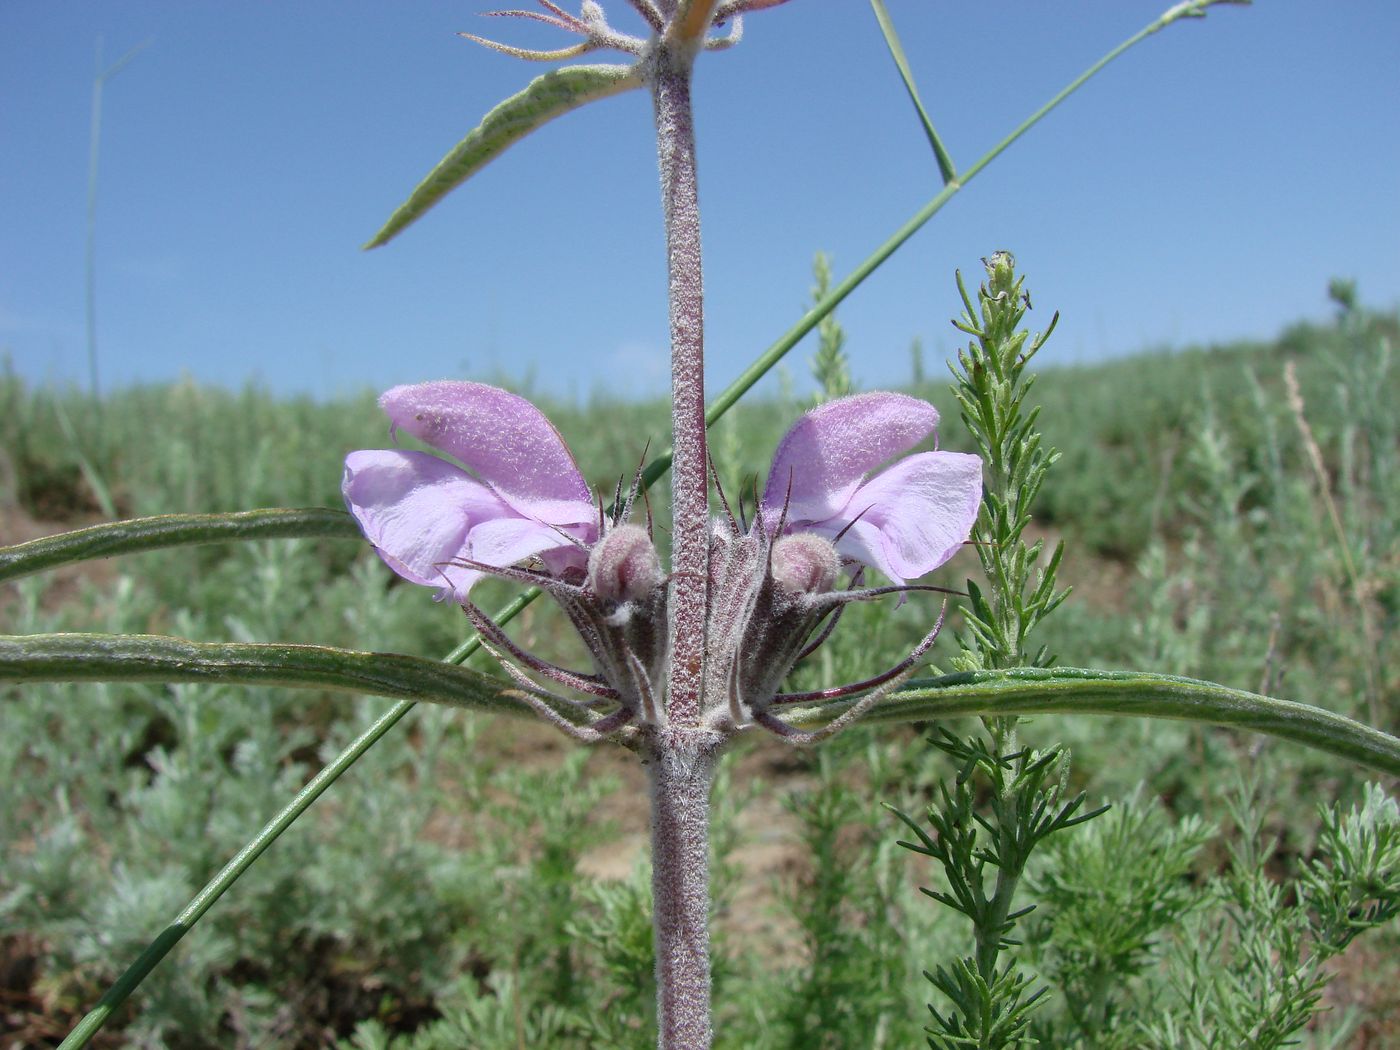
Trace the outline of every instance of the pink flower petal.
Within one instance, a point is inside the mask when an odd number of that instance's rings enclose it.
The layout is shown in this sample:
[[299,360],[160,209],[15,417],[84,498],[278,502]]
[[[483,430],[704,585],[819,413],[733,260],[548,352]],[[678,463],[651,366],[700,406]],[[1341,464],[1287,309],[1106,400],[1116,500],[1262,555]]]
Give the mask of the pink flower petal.
[[791,485],[788,520],[821,521],[843,512],[865,475],[893,457],[915,446],[937,427],[938,413],[932,405],[908,395],[886,392],[870,392],[832,401],[808,412],[788,431],[776,450],[762,502],[765,519],[775,523]]
[[[562,578],[571,570],[576,570],[581,574],[586,571],[589,551],[570,545],[540,552],[540,556],[548,573],[555,578]],[[590,542],[590,537],[576,536],[585,542]]]
[[833,534],[853,519],[859,518],[836,545],[841,554],[877,568],[897,583],[923,576],[951,558],[968,538],[978,513],[982,495],[980,458],[974,455],[948,452],[930,452],[907,457],[876,476],[857,490],[841,518],[821,523],[823,533]]
[[555,528],[531,519],[511,517],[487,521],[473,528],[469,537],[470,559],[498,567],[510,566],[536,555],[562,548],[575,549],[573,544]]
[[[878,570],[896,584],[903,584],[907,578],[900,575],[889,562],[879,528],[862,520],[848,526],[830,524],[813,527],[810,531],[832,538],[838,552],[843,558]],[[836,533],[842,533],[840,539],[835,539]]]
[[525,399],[490,385],[461,381],[442,381],[396,387],[383,394],[379,402],[395,426],[457,458],[524,516],[561,526],[596,521],[596,512],[588,486],[561,436],[539,409]]
[[348,508],[380,556],[393,571],[414,583],[443,588],[439,598],[450,592],[462,597],[481,573],[444,564],[466,553],[468,532],[483,521],[514,514],[513,510],[486,487],[459,468],[425,452],[393,450],[356,451],[347,456],[342,489]]

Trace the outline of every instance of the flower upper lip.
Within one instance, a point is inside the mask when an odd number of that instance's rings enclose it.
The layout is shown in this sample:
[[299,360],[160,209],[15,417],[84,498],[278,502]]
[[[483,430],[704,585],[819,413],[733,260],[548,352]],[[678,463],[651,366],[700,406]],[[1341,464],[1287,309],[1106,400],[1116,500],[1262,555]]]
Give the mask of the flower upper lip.
[[[343,491],[348,506],[386,563],[399,575],[462,601],[483,572],[460,561],[505,567],[538,555],[555,575],[586,564],[586,548],[600,539],[600,516],[586,482],[563,438],[539,409],[522,397],[489,385],[461,380],[396,386],[379,399],[395,430],[402,430],[454,457],[465,469],[430,453],[401,450],[364,450],[347,456]],[[839,399],[813,409],[796,422],[778,445],[760,507],[769,529],[782,520],[785,533],[810,532],[831,539],[844,560],[876,568],[897,584],[924,575],[949,559],[967,538],[981,500],[981,460],[975,455],[938,451],[915,453],[873,473],[935,432],[939,416],[933,405],[902,393],[872,392]]]
[[805,414],[778,444],[760,505],[765,522],[785,521],[784,532],[811,532],[831,538],[845,559],[876,568],[897,583],[924,575],[948,560],[965,541],[976,518],[981,498],[981,459],[975,455],[938,451],[909,455],[871,477],[876,467],[914,447],[935,430],[939,417],[936,408],[919,399],[899,393],[873,392],[833,400]]
[[441,587],[439,596],[463,600],[482,572],[451,563],[461,558],[504,567],[538,554],[557,572],[586,562],[585,547],[598,539],[598,513],[587,484],[562,437],[540,410],[524,398],[485,384],[461,381],[443,381],[394,387],[379,399],[395,430],[404,431],[461,461],[472,473],[429,453],[400,450],[366,450],[348,455],[342,489],[347,505],[385,562],[398,574],[416,583]]
[[589,488],[562,436],[537,407],[525,398],[486,384],[462,381],[442,381],[393,387],[378,400],[396,431],[400,429],[456,458],[522,515],[556,525],[571,525],[596,519],[596,511]]

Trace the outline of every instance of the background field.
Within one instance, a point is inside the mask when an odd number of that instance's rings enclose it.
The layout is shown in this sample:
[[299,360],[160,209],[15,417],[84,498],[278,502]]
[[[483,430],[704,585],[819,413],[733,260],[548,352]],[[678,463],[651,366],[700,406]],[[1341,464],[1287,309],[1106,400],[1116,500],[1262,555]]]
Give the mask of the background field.
[[[643,782],[632,762],[606,751],[579,752],[532,724],[420,709],[272,849],[142,988],[104,1045],[379,1046],[416,1031],[414,1046],[645,1046],[650,974]],[[1047,441],[1064,451],[1040,499],[1038,529],[1069,546],[1061,579],[1077,590],[1041,638],[1069,665],[1164,670],[1310,701],[1396,732],[1400,677],[1392,657],[1400,599],[1400,374],[1392,360],[1398,318],[1348,309],[1331,326],[1298,326],[1268,344],[1187,349],[1044,373],[1034,391]],[[51,1045],[193,892],[331,755],[387,706],[387,701],[219,687],[117,685],[6,690],[0,747],[0,1024],[9,1045]],[[921,1045],[926,969],[962,947],[959,928],[916,891],[933,874],[894,844],[900,830],[880,800],[917,812],[948,765],[916,728],[855,733],[813,756],[749,742],[729,757],[717,811],[720,1045],[793,1048]],[[76,391],[34,389],[10,374],[0,384],[0,542],[11,543],[106,516],[338,504],[342,455],[387,440],[372,394],[332,403],[181,384],[123,390],[95,406]],[[166,633],[201,639],[308,641],[441,657],[468,632],[462,616],[395,580],[361,544],[300,541],[175,550],[35,577],[0,590],[0,620],[7,632],[82,630]],[[1143,721],[1038,719],[1023,730],[1027,743],[1069,742],[1078,784],[1156,834],[1201,828],[1188,873],[1192,919],[1160,934],[1123,993],[1123,1018],[1171,1008],[1173,962],[1233,920],[1205,891],[1233,863],[1224,843],[1250,835],[1282,890],[1315,850],[1317,804],[1358,801],[1364,776],[1334,760],[1232,734]],[[1400,939],[1383,929],[1342,955],[1312,1046],[1400,1046]],[[544,403],[594,484],[609,489],[665,431],[666,405],[594,399],[584,406]],[[856,610],[801,680],[851,679],[914,642],[933,613],[920,602]],[[714,457],[731,494],[762,475],[776,439],[806,403],[795,393],[743,405],[714,430]],[[908,387],[943,410],[942,446],[963,447],[943,364],[913,356]],[[553,613],[539,602],[516,623],[514,634],[565,663],[582,659]],[[1049,904],[1027,947],[1053,986],[1070,980]],[[1241,780],[1252,785],[1259,828],[1237,828]],[[974,566],[963,556],[936,581],[956,587]],[[1287,368],[1297,369],[1301,406],[1285,390]],[[1037,877],[1052,895],[1057,854]],[[489,610],[510,593],[499,587],[482,598]],[[956,650],[948,630],[933,661]]]

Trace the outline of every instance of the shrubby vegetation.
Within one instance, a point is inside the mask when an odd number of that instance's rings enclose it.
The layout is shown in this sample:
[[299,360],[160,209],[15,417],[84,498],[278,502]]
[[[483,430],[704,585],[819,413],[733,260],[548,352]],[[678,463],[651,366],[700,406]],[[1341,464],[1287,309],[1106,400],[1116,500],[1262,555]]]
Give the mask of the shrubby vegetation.
[[[649,1046],[653,1003],[649,886],[640,866],[645,811],[635,770],[604,752],[568,754],[538,726],[420,708],[251,870],[124,1008],[117,1040],[136,1045],[413,1047]],[[1060,578],[1079,592],[1047,622],[1041,640],[1071,664],[1152,668],[1308,700],[1394,730],[1400,695],[1393,644],[1400,610],[1400,372],[1391,361],[1398,319],[1359,310],[1342,285],[1336,324],[1297,327],[1270,344],[1166,352],[1043,373],[1035,388],[1045,440],[1063,453],[1036,506],[1039,522],[1069,545]],[[1345,764],[1277,743],[1164,722],[1041,718],[1021,734],[1074,752],[1073,792],[1114,808],[1037,852],[1017,900],[1038,905],[1016,927],[1020,967],[1051,992],[1029,1017],[1030,1033],[1054,1047],[1364,1046],[1400,1038],[1400,942],[1392,926],[1350,941],[1393,915],[1400,897],[1400,821],[1394,803]],[[5,978],[4,1025],[20,1043],[51,1044],[200,885],[313,771],[387,705],[252,688],[116,685],[7,689],[0,745],[0,940]],[[942,871],[894,845],[910,833],[880,802],[920,815],[958,767],[924,731],[858,729],[809,756],[747,744],[729,758],[716,809],[717,1028],[721,1046],[770,1048],[921,1046],[933,989],[921,975],[964,954],[965,930],[917,887],[943,892]],[[343,453],[383,442],[384,425],[370,395],[324,402],[179,384],[117,392],[96,411],[78,393],[29,388],[12,374],[0,384],[0,480],[5,542],[101,515],[337,504]],[[173,550],[21,581],[0,595],[6,631],[160,632],[205,639],[320,641],[439,657],[466,632],[466,623],[393,579],[362,547],[301,541]],[[598,396],[582,406],[543,403],[599,486],[608,488],[642,456],[636,435],[665,433],[666,404],[619,404]],[[933,613],[915,599],[912,608],[862,607],[800,675],[804,688],[854,677],[909,648]],[[802,406],[796,397],[743,403],[717,426],[712,451],[731,494],[766,467],[767,451]],[[578,657],[542,602],[513,628],[555,658]],[[967,445],[946,381],[932,374],[912,386],[944,411],[943,446]],[[977,561],[965,555],[942,573],[955,586]],[[943,665],[956,650],[949,631],[933,655]],[[1319,818],[1314,799],[1343,800]]]

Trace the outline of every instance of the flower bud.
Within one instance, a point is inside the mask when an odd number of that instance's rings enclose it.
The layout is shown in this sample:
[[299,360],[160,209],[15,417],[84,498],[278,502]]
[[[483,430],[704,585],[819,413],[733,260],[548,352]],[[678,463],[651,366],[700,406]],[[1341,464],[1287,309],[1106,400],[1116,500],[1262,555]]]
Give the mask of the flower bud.
[[632,524],[622,524],[611,529],[592,549],[588,563],[588,586],[599,598],[620,602],[629,602],[646,596],[663,578],[659,557],[645,529]]
[[1007,280],[1012,276],[1016,263],[1015,257],[1011,252],[1004,250],[999,250],[992,253],[990,257],[982,260],[989,276],[994,282],[998,279]]
[[824,593],[832,589],[840,569],[840,558],[833,544],[826,539],[813,533],[798,533],[781,537],[774,543],[771,555],[771,574],[778,588],[789,593]]

